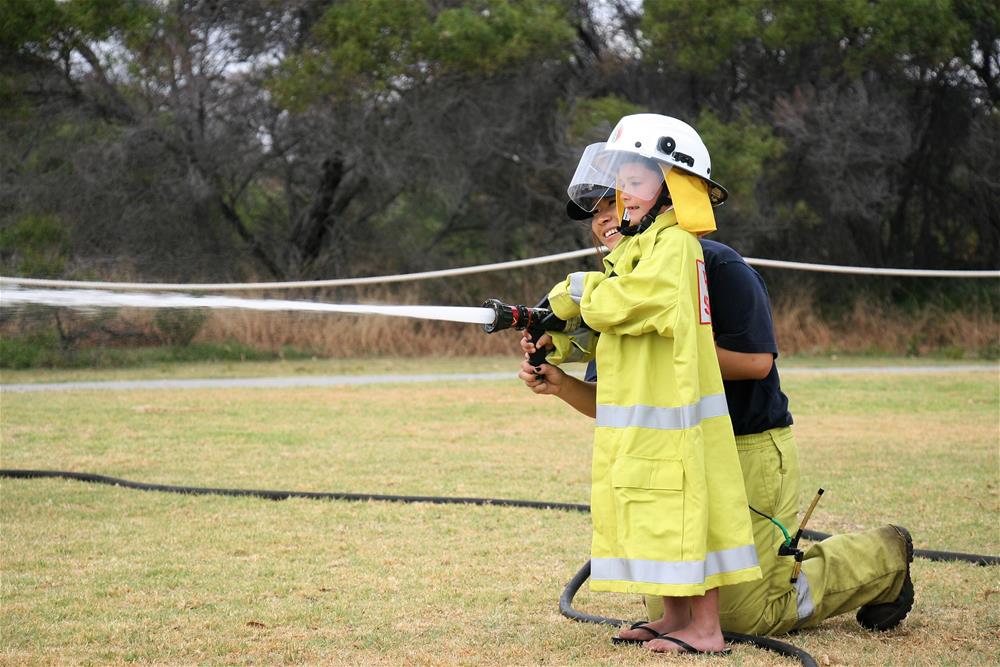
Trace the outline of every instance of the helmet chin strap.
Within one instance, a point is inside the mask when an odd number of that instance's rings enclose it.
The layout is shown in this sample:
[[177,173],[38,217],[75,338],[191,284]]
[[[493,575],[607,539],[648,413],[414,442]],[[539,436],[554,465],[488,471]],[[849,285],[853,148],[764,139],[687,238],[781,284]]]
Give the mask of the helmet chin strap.
[[624,236],[632,236],[640,234],[648,228],[655,220],[660,210],[664,206],[670,206],[672,201],[667,188],[663,186],[657,199],[650,209],[641,219],[637,225],[632,227],[628,208],[624,210],[619,228],[619,232]]

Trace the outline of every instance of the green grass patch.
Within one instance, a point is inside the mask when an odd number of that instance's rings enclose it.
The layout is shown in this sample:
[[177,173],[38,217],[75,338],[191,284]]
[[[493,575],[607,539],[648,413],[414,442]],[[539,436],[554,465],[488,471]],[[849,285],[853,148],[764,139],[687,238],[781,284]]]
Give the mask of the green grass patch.
[[990,360],[967,357],[957,358],[943,355],[920,357],[894,355],[882,353],[878,354],[799,354],[792,356],[781,356],[778,360],[779,371],[783,368],[834,368],[857,367],[891,367],[958,366],[964,365],[977,366],[989,364]]
[[[662,665],[664,657],[610,646],[610,629],[560,618],[556,602],[566,581],[589,556],[589,516],[572,513],[501,508],[177,496],[57,480],[1,480],[2,582],[0,661],[5,664],[275,664]],[[592,423],[550,397],[536,397],[517,382],[452,382],[319,388],[2,394],[2,467],[79,470],[167,484],[402,494],[482,496],[588,502]],[[820,485],[828,489],[810,527],[837,533],[897,522],[910,528],[918,547],[997,554],[999,397],[996,374],[979,372],[941,375],[857,376],[794,375],[786,379],[802,458],[804,503]],[[789,639],[826,664],[964,665],[996,663],[1000,579],[995,568],[917,561],[914,571],[918,605],[898,631],[873,637],[846,615]],[[637,619],[642,612],[636,597],[583,592],[575,606],[591,613]],[[742,646],[731,658],[700,661],[755,666],[794,663]],[[467,360],[410,360],[412,372],[484,371]],[[378,362],[353,360],[338,372],[376,373]],[[264,365],[285,375],[287,361]]]
[[[515,356],[508,355],[493,357],[358,357],[325,359],[312,357],[295,359],[289,358],[258,361],[250,359],[222,361],[182,362],[163,362],[140,367],[89,369],[12,369],[0,370],[0,382],[6,384],[122,380],[163,379],[287,377],[303,376],[401,374],[510,372],[514,376],[520,366]],[[576,370],[583,372],[583,366],[579,364]]]
[[[520,364],[513,354],[499,356],[405,357],[377,356],[368,357],[326,358],[289,354],[282,357],[259,352],[257,357],[251,355],[208,358],[196,361],[178,359],[158,361],[149,360],[140,365],[96,368],[0,368],[0,380],[3,384],[159,379],[289,377],[295,376],[399,374],[517,372]],[[804,368],[949,366],[965,364],[982,365],[984,361],[881,356],[800,355],[779,358],[779,369]],[[566,370],[583,374],[584,364],[570,364]]]
[[0,337],[0,369],[70,369],[147,368],[164,364],[193,363],[226,363],[252,361],[268,361],[282,359],[294,360],[309,359],[314,355],[291,348],[286,348],[279,352],[258,349],[237,343],[203,343],[141,347],[96,347],[62,348],[54,335],[41,334],[21,337]]

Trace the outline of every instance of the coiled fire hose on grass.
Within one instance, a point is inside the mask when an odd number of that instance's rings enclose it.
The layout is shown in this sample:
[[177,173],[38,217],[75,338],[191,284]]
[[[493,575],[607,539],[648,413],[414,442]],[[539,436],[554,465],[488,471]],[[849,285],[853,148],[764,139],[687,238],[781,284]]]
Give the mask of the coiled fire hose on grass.
[[[584,504],[493,498],[423,496],[403,496],[399,495],[219,488],[182,486],[146,483],[90,473],[50,470],[0,469],[0,477],[18,479],[63,478],[140,490],[202,495],[247,496],[276,500],[296,498],[357,501],[377,501],[411,503],[462,504],[551,509],[589,513],[590,507]],[[573,620],[618,627],[624,624],[624,620],[588,614],[578,611],[572,607],[573,598],[590,575],[589,559],[567,584],[559,600],[560,613]],[[792,645],[769,637],[723,632],[725,640],[730,643],[751,645],[799,660],[804,667],[817,667],[817,663],[807,652]],[[983,566],[1000,564],[1000,557],[930,550],[914,550],[914,556],[936,561],[956,561],[969,562]],[[802,530],[802,537],[814,541],[821,541],[832,535],[810,530]]]
[[[625,620],[587,614],[579,611],[572,607],[573,598],[583,584],[590,576],[591,563],[589,559],[574,576],[566,586],[559,600],[560,612],[568,618],[578,621],[619,627],[627,624]],[[791,644],[768,637],[744,634],[724,631],[723,636],[726,642],[732,644],[749,644],[788,657],[797,659],[805,667],[818,667],[814,658],[807,652]]]

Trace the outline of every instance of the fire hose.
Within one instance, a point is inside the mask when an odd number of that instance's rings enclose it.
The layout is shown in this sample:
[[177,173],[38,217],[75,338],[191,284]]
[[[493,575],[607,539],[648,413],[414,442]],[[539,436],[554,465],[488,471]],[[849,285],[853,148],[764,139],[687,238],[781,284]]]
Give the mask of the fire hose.
[[[254,299],[220,296],[196,296],[174,293],[123,293],[98,290],[64,290],[25,288],[14,285],[0,289],[0,308],[15,308],[32,304],[81,309],[104,307],[244,309],[262,311],[298,311],[322,313],[368,314],[454,322],[480,324],[488,334],[511,328],[528,332],[535,342],[545,331],[560,331],[566,327],[566,322],[556,317],[547,307],[547,299],[533,309],[523,305],[508,305],[497,299],[489,299],[480,307],[410,305],[338,304],[310,301],[273,299]],[[539,349],[533,357],[533,366],[544,362],[545,352]]]

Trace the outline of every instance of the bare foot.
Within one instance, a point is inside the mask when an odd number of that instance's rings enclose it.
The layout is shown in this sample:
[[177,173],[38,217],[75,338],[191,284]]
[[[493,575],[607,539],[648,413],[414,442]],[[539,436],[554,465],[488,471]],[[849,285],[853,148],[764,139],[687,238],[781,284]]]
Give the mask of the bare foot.
[[[699,633],[693,624],[684,628],[660,633],[669,635],[684,642],[699,651],[706,652],[720,652],[726,647],[721,631],[705,634]],[[646,642],[644,646],[654,652],[671,653],[669,652],[683,653],[690,652],[684,647],[666,639],[653,639]]]
[[656,621],[645,623],[634,629],[621,629],[617,635],[623,639],[651,640],[658,634],[664,634],[673,632],[681,629],[690,623],[690,618],[685,618],[684,620],[674,619],[662,618]]

